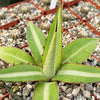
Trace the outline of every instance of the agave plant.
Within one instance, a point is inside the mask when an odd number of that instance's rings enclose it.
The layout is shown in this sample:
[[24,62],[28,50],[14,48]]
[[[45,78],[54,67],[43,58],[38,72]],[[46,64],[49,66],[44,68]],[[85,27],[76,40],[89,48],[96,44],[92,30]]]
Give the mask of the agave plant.
[[68,83],[85,83],[96,82],[100,81],[100,68],[93,67],[80,64],[84,61],[92,54],[96,47],[99,41],[98,39],[86,38],[76,40],[67,45],[66,47],[62,49],[62,24],[61,26],[62,20],[62,7],[60,6],[58,10],[52,25],[49,32],[47,39],[45,39],[45,37],[41,31],[41,30],[36,27],[35,25],[30,22],[28,22],[27,29],[27,36],[28,44],[31,50],[32,54],[32,56],[31,56],[22,50],[18,49],[19,48],[7,47],[0,47],[0,58],[4,60],[12,65],[15,64],[12,67],[4,69],[0,71],[0,79],[1,81],[18,82],[35,81],[39,81],[38,85],[37,86],[34,91],[34,93],[33,100],[58,100],[58,94],[57,81],[60,81]]

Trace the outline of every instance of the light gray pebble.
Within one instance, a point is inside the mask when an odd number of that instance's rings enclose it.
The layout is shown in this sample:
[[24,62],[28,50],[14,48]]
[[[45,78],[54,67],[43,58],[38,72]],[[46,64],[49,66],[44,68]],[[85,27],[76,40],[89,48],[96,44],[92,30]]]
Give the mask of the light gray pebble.
[[31,97],[33,97],[33,90],[30,94]]
[[19,91],[22,92],[23,91],[23,87],[21,86],[19,86]]
[[12,85],[11,81],[10,83],[6,83],[7,86],[9,87],[13,86]]
[[75,98],[79,93],[80,91],[80,87],[76,87],[78,88],[73,89],[72,94]]
[[4,100],[9,100],[9,98],[4,98]]
[[60,82],[59,81],[59,85],[62,86],[66,83]]
[[86,100],[85,96],[84,98],[80,93],[76,98],[73,99],[76,100]]
[[93,89],[92,84],[85,84],[85,89],[89,91],[93,91]]
[[66,86],[61,86],[61,90],[64,91],[66,90]]
[[22,96],[21,92],[17,92],[16,94],[20,96]]
[[71,100],[71,99],[63,97],[62,96],[62,100]]
[[[30,48],[28,47],[26,47],[29,52],[30,50]],[[27,82],[27,84],[32,84],[32,82]]]
[[96,59],[93,63],[92,61],[92,66],[96,66],[98,61]]
[[0,93],[0,97],[3,97],[5,95],[1,94]]
[[32,97],[27,97],[27,100],[32,100]]
[[100,93],[100,88],[99,86],[96,90],[97,93]]
[[91,95],[89,91],[84,90],[83,92],[82,92],[84,97],[87,98],[91,98]]
[[67,96],[66,97],[70,99],[74,98],[73,97],[73,95],[71,94],[67,94]]
[[24,96],[28,96],[30,94],[32,87],[29,83],[28,85],[27,85],[23,88],[23,92],[22,95]]
[[94,93],[99,100],[100,100],[100,93],[98,93],[94,92]]
[[65,92],[67,94],[73,93],[72,92],[72,88],[68,88]]
[[22,100],[27,100],[27,97],[25,96],[24,95]]

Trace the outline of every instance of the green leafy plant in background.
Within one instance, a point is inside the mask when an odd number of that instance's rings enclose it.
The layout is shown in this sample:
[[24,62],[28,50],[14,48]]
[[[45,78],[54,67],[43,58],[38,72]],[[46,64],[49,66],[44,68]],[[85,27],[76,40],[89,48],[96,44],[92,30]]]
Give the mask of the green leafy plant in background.
[[68,83],[83,83],[96,82],[100,81],[100,68],[95,68],[90,66],[82,65],[80,64],[84,61],[92,54],[96,47],[99,41],[98,39],[86,38],[76,40],[67,45],[66,47],[62,49],[62,24],[61,26],[62,20],[62,7],[59,7],[58,11],[53,22],[48,35],[47,39],[45,39],[45,37],[41,31],[41,30],[36,27],[35,25],[30,22],[28,22],[27,29],[27,37],[28,43],[32,53],[32,56],[31,56],[22,50],[18,49],[19,48],[7,47],[0,47],[0,58],[4,60],[12,65],[16,65],[2,70],[0,72],[0,80],[3,81],[17,82],[34,81],[39,81],[39,82],[34,92],[33,100],[58,100],[58,93],[57,82],[55,81],[60,81]]

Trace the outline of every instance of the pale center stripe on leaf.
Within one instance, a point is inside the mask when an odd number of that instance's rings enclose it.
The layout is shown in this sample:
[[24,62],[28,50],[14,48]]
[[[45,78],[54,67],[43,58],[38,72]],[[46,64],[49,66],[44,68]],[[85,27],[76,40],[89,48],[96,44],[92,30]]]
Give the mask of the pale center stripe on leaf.
[[58,75],[71,75],[76,76],[89,77],[98,77],[96,78],[100,77],[100,74],[98,73],[92,73],[79,71],[73,70],[65,70],[67,71],[63,70],[61,71],[60,72],[59,70]]
[[16,56],[14,56],[10,54],[2,52],[0,52],[0,54],[2,54],[10,56],[19,60],[23,62],[28,63],[28,61],[22,59]]
[[42,75],[42,76],[44,75],[40,72],[34,71],[35,72],[30,71],[28,72],[20,72],[12,73],[4,74],[0,74],[0,78],[6,78],[19,77],[31,76],[34,75],[32,76]]
[[[37,47],[40,54],[40,56],[43,52],[43,48],[41,42],[38,37],[37,34],[32,34],[32,36],[36,44],[38,43],[38,46]],[[36,32],[32,29],[31,27],[32,32]]]
[[46,83],[44,87],[44,91],[43,100],[49,100],[49,83]]
[[90,42],[88,43],[81,48],[79,49],[74,53],[66,59],[63,63],[67,62],[67,60],[70,64],[71,63],[70,58],[71,58],[76,55],[80,52],[90,44]]

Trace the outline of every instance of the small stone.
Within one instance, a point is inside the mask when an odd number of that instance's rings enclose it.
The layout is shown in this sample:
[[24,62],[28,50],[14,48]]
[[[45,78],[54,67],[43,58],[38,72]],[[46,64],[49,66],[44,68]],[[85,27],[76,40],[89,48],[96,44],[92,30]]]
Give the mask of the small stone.
[[33,90],[30,94],[31,97],[33,97]]
[[27,100],[32,100],[32,97],[27,97]]
[[59,82],[59,85],[63,86],[65,83],[61,82]]
[[90,98],[91,96],[90,92],[85,90],[83,92],[83,96],[86,98]]
[[17,92],[16,94],[20,96],[21,96],[21,92]]
[[95,98],[96,97],[92,96],[91,100],[95,100]]
[[96,89],[96,93],[100,93],[100,87]]
[[86,100],[85,96],[84,98],[80,93],[76,98],[75,100]]
[[83,92],[84,90],[84,84],[80,84],[80,87]]
[[30,94],[32,87],[32,86],[28,84],[29,85],[25,85],[27,86],[23,88],[23,94],[22,92],[23,96],[28,96]]
[[72,92],[72,88],[68,88],[65,92],[67,94],[73,93]]
[[3,97],[5,95],[1,94],[0,93],[0,97]]
[[23,92],[21,91],[23,91],[23,87],[21,86],[19,86],[19,91]]
[[92,84],[86,84],[85,87],[85,89],[89,91],[93,91],[93,89]]
[[71,94],[67,94],[67,96],[66,97],[70,99],[74,98],[73,97],[73,95]]
[[64,91],[66,90],[66,86],[61,86],[61,90]]
[[63,97],[62,100],[71,100],[71,99]]
[[6,85],[10,88],[12,85],[12,83],[6,83]]
[[80,91],[80,87],[75,88],[77,89],[73,89],[72,94],[75,98],[79,93]]
[[9,100],[9,98],[4,98],[4,100]]
[[23,96],[23,100],[27,100],[27,97],[25,96]]

